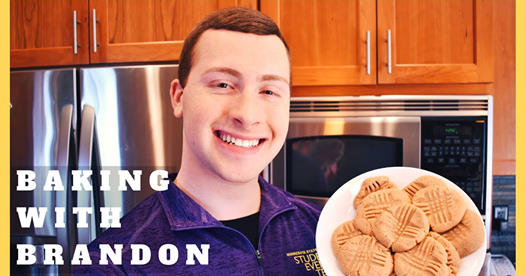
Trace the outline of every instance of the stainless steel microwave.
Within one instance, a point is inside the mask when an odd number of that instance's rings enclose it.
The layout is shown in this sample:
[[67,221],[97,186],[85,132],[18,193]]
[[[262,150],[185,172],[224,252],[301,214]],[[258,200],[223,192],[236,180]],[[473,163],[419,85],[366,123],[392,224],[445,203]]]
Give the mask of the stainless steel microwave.
[[485,217],[490,217],[492,192],[492,154],[493,98],[488,95],[450,95],[396,96],[311,97],[295,97],[291,99],[289,131],[285,145],[266,171],[266,175],[273,184],[309,201],[323,205],[330,196],[342,185],[352,178],[364,172],[378,168],[392,166],[406,166],[420,168],[435,172],[454,182],[469,195]]

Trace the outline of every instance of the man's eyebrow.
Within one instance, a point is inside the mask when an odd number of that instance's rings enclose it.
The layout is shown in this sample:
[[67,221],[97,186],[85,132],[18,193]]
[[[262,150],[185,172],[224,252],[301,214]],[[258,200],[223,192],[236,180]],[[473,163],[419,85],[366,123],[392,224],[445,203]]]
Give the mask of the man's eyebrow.
[[[206,74],[212,72],[218,72],[228,74],[233,76],[239,78],[241,77],[241,73],[238,71],[234,69],[227,67],[213,67],[208,69],[203,73]],[[289,81],[285,78],[281,76],[273,74],[266,74],[258,78],[262,81],[272,81],[276,80],[278,81],[282,81],[289,85]]]
[[216,72],[225,73],[231,75],[235,77],[241,77],[241,73],[231,68],[225,67],[212,67],[205,71],[204,74],[206,74],[212,72]]
[[272,80],[282,81],[289,85],[289,81],[285,78],[281,76],[272,74],[266,74],[268,75],[263,75],[260,79],[263,81],[274,81]]

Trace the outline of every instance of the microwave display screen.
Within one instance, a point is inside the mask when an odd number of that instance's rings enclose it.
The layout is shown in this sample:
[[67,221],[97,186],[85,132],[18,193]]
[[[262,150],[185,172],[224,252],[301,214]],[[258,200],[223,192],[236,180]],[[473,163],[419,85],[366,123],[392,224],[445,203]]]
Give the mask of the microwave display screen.
[[459,133],[459,132],[458,128],[450,127],[446,127],[448,128],[444,128],[444,133],[447,135],[458,135]]
[[467,136],[472,135],[472,127],[463,125],[463,126],[457,125],[459,124],[451,123],[453,124],[442,126],[434,126],[433,129],[433,135],[436,136],[455,136],[462,135]]
[[403,142],[400,138],[354,135],[343,135],[339,136],[327,136],[305,137],[288,139],[286,145],[286,153],[287,171],[287,190],[292,193],[298,195],[322,197],[329,197],[341,186],[356,176],[368,171],[378,168],[403,165]]

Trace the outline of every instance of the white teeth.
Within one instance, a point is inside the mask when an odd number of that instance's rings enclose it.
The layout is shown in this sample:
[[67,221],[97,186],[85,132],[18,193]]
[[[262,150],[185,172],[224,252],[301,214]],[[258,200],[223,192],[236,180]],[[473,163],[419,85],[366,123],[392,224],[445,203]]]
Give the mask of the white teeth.
[[242,147],[249,148],[257,146],[259,143],[259,139],[249,140],[244,140],[237,138],[231,137],[230,135],[226,135],[221,133],[219,136],[220,139],[227,143]]

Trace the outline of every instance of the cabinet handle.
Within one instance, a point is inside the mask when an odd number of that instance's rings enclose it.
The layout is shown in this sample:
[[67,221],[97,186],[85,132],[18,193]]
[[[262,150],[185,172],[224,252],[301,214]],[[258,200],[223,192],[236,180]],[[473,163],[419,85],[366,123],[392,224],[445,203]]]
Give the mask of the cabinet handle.
[[371,31],[367,31],[367,75],[370,75],[371,73]]
[[389,28],[387,31],[387,56],[388,62],[387,64],[388,74],[391,74],[392,72],[392,66],[391,57],[392,59],[391,52],[391,31]]
[[97,19],[96,15],[96,11],[94,8],[92,11],[93,33],[93,52],[96,53],[97,51],[97,45],[98,47],[97,38],[97,22],[99,22]]
[[81,23],[82,22],[77,21],[77,14],[76,10],[74,11],[73,12],[73,40],[74,45],[73,46],[73,50],[75,55],[78,54],[78,48],[80,48],[80,45],[78,44],[77,37],[77,25]]

